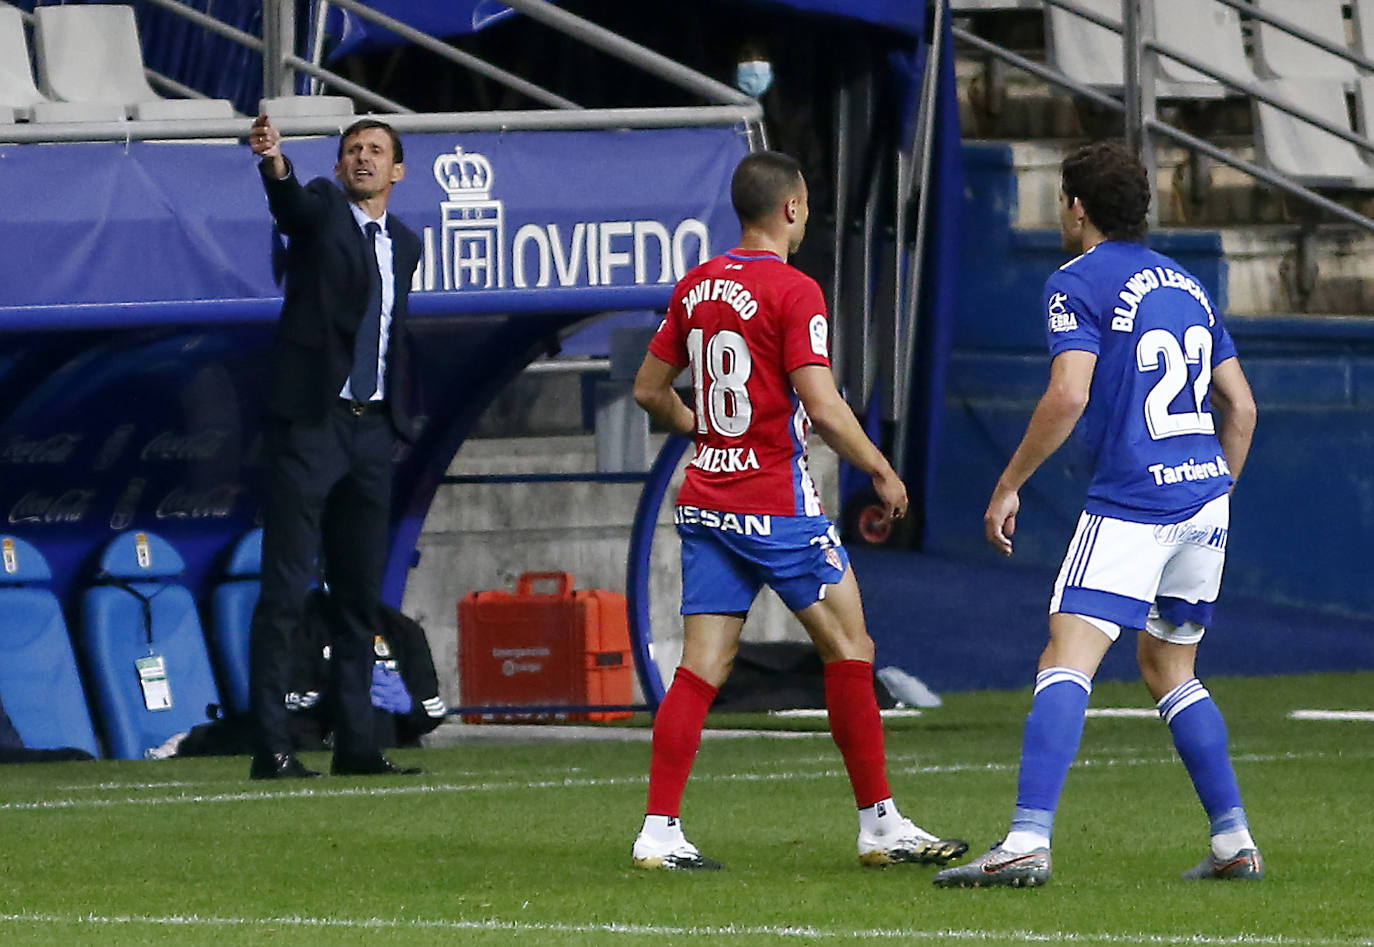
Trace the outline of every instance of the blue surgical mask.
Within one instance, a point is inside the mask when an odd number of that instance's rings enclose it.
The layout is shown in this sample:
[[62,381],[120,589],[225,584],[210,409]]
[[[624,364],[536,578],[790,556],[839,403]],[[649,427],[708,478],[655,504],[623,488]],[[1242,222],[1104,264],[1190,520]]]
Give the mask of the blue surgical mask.
[[747,61],[738,63],[737,70],[736,84],[739,89],[749,96],[757,98],[764,94],[770,87],[773,81],[773,71],[771,61]]

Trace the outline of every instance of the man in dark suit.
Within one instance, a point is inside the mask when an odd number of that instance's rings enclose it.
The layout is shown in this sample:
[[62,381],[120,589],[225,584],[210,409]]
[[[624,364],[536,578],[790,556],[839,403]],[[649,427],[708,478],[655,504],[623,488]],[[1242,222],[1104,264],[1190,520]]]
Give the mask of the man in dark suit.
[[299,634],[304,602],[320,554],[335,610],[331,666],[338,703],[332,772],[346,775],[419,771],[394,766],[382,753],[374,734],[370,695],[376,615],[387,552],[393,440],[412,436],[407,406],[407,294],[422,250],[418,236],[386,211],[392,188],[405,176],[402,142],[390,125],[371,119],[359,120],[342,133],[334,182],[318,177],[302,187],[281,150],[281,135],[266,115],[258,116],[250,134],[273,217],[288,241],[285,264],[285,296],[271,358],[264,439],[267,466],[261,594],[251,628],[251,704],[256,726],[256,749],[250,773],[252,779],[317,777],[294,756],[285,703],[293,636]]

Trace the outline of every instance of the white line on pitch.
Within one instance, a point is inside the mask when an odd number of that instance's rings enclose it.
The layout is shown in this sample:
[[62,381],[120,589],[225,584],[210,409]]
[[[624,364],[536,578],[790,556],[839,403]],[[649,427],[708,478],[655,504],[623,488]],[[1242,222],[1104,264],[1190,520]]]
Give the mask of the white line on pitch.
[[1300,709],[1290,712],[1289,717],[1296,720],[1349,721],[1374,721],[1374,711],[1341,711],[1306,709]]
[[336,929],[609,934],[646,937],[719,938],[756,937],[849,940],[891,940],[929,942],[959,941],[1004,944],[1107,943],[1129,945],[1202,945],[1206,947],[1372,947],[1374,941],[1362,939],[1291,937],[1283,935],[1241,934],[1211,936],[1195,933],[1182,934],[1041,932],[1022,930],[875,928],[844,929],[829,927],[769,925],[672,926],[637,923],[575,923],[450,919],[371,918],[359,919],[301,916],[257,918],[186,915],[62,915],[35,913],[0,914],[0,922],[89,926],[116,926],[139,925],[176,928],[201,927]]
[[[401,785],[316,788],[312,785],[285,790],[252,789],[240,791],[97,799],[84,798],[48,799],[0,803],[0,811],[42,811],[178,804],[201,804],[358,797],[363,798],[511,791],[522,789],[563,789],[645,785],[647,774],[616,777],[573,777],[536,781],[513,780],[464,783],[412,783]],[[774,771],[751,773],[702,773],[693,778],[700,782],[765,782],[838,778],[845,776],[843,768],[827,768],[811,771]],[[1000,762],[917,765],[890,768],[893,773],[930,775],[1016,771],[1017,761]],[[1113,757],[1089,758],[1075,762],[1073,768],[1100,768],[1175,765],[1175,756],[1144,758]],[[1239,763],[1263,763],[1327,758],[1327,752],[1315,751],[1306,753],[1236,754],[1232,761]],[[1360,753],[1342,752],[1343,757],[1374,755],[1374,751]]]
[[[801,708],[769,711],[769,715],[780,718],[811,719],[828,719],[828,710],[821,708]],[[880,715],[883,719],[917,717],[923,712],[917,708],[890,708],[880,710]]]

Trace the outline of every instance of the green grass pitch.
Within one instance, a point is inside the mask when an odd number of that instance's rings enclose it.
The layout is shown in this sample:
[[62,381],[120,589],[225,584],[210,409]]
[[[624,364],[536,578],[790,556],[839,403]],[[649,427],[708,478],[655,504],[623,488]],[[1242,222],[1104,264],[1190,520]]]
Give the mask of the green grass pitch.
[[[687,834],[727,870],[709,874],[639,873],[629,867],[629,848],[642,814],[649,745],[622,741],[472,746],[395,752],[396,760],[426,766],[422,778],[326,778],[306,783],[249,783],[246,758],[17,766],[0,768],[0,944],[734,944],[753,945],[833,943],[1151,945],[1372,945],[1374,936],[1374,722],[1292,721],[1292,708],[1374,710],[1374,673],[1215,679],[1207,682],[1227,715],[1238,773],[1270,877],[1258,884],[1184,882],[1176,877],[1204,854],[1207,824],[1162,724],[1152,719],[1091,718],[1057,818],[1054,881],[1034,890],[943,890],[932,887],[930,868],[862,869],[854,851],[857,826],[838,754],[820,722],[713,714],[710,728],[775,728],[805,734],[794,738],[706,739],[683,805]],[[941,709],[887,723],[891,778],[902,810],[934,831],[965,836],[979,852],[1003,833],[1014,799],[1020,737],[1029,691],[952,694]],[[1141,685],[1101,684],[1094,692],[1094,707],[1150,706]]]

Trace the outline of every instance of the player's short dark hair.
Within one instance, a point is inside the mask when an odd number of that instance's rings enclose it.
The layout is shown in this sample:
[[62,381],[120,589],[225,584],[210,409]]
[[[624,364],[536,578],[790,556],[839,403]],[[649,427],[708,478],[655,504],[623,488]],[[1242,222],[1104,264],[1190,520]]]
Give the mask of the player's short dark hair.
[[1147,172],[1141,161],[1120,142],[1102,141],[1079,148],[1063,160],[1061,167],[1061,180],[1064,194],[1071,203],[1074,198],[1081,199],[1089,221],[1108,239],[1140,241],[1144,238],[1147,228],[1147,215],[1151,199],[1151,190]]
[[402,140],[399,135],[392,126],[381,120],[370,118],[366,118],[356,121],[344,130],[339,140],[338,153],[338,160],[342,159],[345,144],[349,138],[368,129],[379,128],[387,132],[391,140],[393,148],[393,158],[396,163],[400,163],[404,161]]
[[742,224],[758,223],[772,214],[787,197],[797,192],[803,180],[801,166],[794,158],[778,152],[763,151],[750,154],[741,161],[734,173],[731,186],[731,197],[734,208]]

